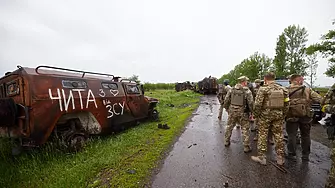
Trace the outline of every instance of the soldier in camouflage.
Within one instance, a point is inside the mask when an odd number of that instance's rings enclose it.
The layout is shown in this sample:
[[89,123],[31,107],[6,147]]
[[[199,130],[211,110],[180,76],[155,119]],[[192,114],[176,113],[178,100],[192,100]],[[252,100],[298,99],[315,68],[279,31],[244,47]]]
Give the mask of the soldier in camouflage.
[[[324,105],[322,109],[323,112],[331,114],[335,114],[335,83],[328,91],[327,93],[321,102],[322,105]],[[325,187],[328,188],[335,188],[335,142],[333,139],[332,143],[332,147],[331,154],[332,165],[330,169],[329,176]]]
[[254,81],[255,85],[253,96],[255,100],[258,91],[261,86],[261,82],[263,82],[259,79],[257,79]]
[[[258,90],[260,87],[261,81],[260,79],[256,79],[254,82],[255,83],[255,87],[254,87],[252,91],[251,89],[253,96],[254,100],[255,100]],[[253,118],[254,123],[252,127],[251,131],[256,131],[257,129],[257,120]],[[254,138],[255,142],[257,140],[256,137]],[[257,135],[257,132],[256,133]]]
[[322,99],[322,97],[311,89],[304,86],[304,78],[300,75],[296,74],[291,76],[291,84],[287,88],[289,92],[290,101],[290,105],[286,120],[286,131],[288,135],[288,144],[287,142],[288,156],[286,156],[290,159],[296,160],[296,148],[297,132],[299,127],[301,136],[302,158],[303,161],[309,161],[310,147],[311,143],[310,132],[312,120],[313,115],[311,107],[312,101],[320,103]]
[[271,130],[274,136],[275,140],[275,148],[277,156],[277,165],[283,165],[285,161],[284,154],[283,129],[283,125],[286,113],[287,113],[289,105],[288,90],[285,88],[275,83],[275,75],[272,71],[264,76],[265,85],[259,89],[255,101],[254,114],[257,119],[258,117],[258,131],[259,131],[257,148],[258,148],[258,156],[251,156],[251,159],[256,162],[266,165],[266,156],[265,156],[267,149],[267,140],[269,129]]
[[244,76],[240,76],[242,77],[238,78],[239,83],[230,89],[227,94],[224,101],[224,107],[228,112],[229,116],[225,133],[225,145],[227,148],[230,144],[230,141],[233,129],[237,123],[242,127],[243,140],[244,150],[245,153],[251,152],[250,141],[249,142],[250,136],[250,122],[249,124],[250,113],[252,113],[253,105],[253,97],[251,92],[247,86],[247,82],[248,78]]
[[[254,99],[255,101],[256,97],[258,91],[261,86],[262,82],[262,80],[258,79],[256,79],[255,82],[254,95],[253,93]],[[258,123],[257,119],[255,119],[254,124],[252,131],[256,131],[256,132],[255,136],[253,140],[256,141],[258,140],[258,129],[257,127]],[[268,139],[269,143],[273,145],[274,143],[274,137],[271,131],[269,129]]]
[[[254,92],[253,93],[253,97],[255,101],[256,96],[261,84],[261,80],[260,79],[256,79],[254,82],[255,84]],[[254,118],[254,121],[251,131],[257,131],[257,123],[258,123],[256,118],[255,120]],[[255,135],[254,141],[257,141],[257,132],[256,133],[256,137]]]
[[224,106],[223,105],[226,94],[227,94],[231,87],[229,84],[229,80],[227,79],[225,79],[223,83],[223,85],[219,86],[219,91],[217,96],[220,103],[220,106],[218,118],[220,120],[222,119],[222,115]]

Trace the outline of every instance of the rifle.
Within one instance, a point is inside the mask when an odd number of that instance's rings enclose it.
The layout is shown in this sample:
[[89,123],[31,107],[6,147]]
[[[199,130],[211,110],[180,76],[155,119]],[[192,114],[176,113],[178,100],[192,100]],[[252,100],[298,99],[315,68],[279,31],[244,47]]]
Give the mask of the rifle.
[[331,116],[324,119],[324,125],[323,125],[326,129],[327,135],[329,140],[334,140],[335,132],[335,114],[332,114]]

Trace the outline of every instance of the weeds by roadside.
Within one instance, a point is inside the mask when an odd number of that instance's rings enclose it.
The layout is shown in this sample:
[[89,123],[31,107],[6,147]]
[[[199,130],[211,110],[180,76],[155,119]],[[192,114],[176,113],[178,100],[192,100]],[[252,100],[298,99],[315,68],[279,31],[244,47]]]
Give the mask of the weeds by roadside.
[[[135,187],[145,184],[152,169],[154,169],[162,154],[170,145],[183,128],[186,120],[198,105],[199,99],[199,95],[191,91],[177,92],[170,90],[158,90],[153,92],[147,92],[146,95],[161,99],[157,109],[160,113],[160,122],[150,122],[141,124],[116,135],[92,138],[84,150],[75,154],[69,154],[59,151],[50,143],[39,149],[34,150],[17,157],[10,157],[9,143],[0,141],[0,187],[88,187],[98,187],[102,186],[123,187]],[[156,128],[158,123],[167,123],[172,128],[165,130]]]

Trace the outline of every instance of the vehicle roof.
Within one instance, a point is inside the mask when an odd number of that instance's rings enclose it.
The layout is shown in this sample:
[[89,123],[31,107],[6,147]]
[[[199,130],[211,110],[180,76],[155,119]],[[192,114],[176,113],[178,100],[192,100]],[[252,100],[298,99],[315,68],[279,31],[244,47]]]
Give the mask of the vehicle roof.
[[[101,73],[93,73],[85,71],[81,71],[68,69],[68,71],[64,70],[58,70],[50,68],[46,68],[42,67],[41,68],[37,67],[38,68],[23,67],[17,66],[20,68],[16,70],[5,76],[3,77],[6,77],[12,74],[18,73],[20,71],[24,72],[24,74],[37,76],[40,75],[46,75],[55,77],[74,78],[90,79],[99,80],[113,81],[113,78],[122,78],[120,77],[115,77],[112,75]],[[74,72],[74,71],[78,71],[79,72]],[[39,68],[38,70],[36,69]]]
[[[287,79],[277,79],[274,81],[278,83],[279,82],[287,82],[286,86],[283,87],[285,87],[289,85],[289,80]],[[304,85],[310,88],[310,84],[305,81],[304,80]]]

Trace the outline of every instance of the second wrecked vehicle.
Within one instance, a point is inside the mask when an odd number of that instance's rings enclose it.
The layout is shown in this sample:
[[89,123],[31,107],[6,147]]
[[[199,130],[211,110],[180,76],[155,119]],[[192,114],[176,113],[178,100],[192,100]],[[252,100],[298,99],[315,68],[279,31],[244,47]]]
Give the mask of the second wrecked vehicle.
[[196,89],[196,84],[194,82],[186,81],[187,82],[179,83],[175,83],[175,90],[178,92],[186,90],[191,90],[195,91]]
[[206,77],[202,80],[198,82],[198,92],[202,93],[203,94],[216,94],[218,90],[218,79],[214,77],[210,76],[208,78]]
[[66,143],[71,149],[78,150],[82,147],[89,135],[94,135],[108,133],[122,129],[128,124],[138,123],[142,119],[158,119],[158,113],[155,108],[159,100],[150,97],[144,96],[143,86],[133,82],[125,80],[120,80],[112,75],[45,66],[40,66],[36,68],[28,68],[18,66],[17,70],[8,73],[0,79],[0,137],[9,137],[20,141],[20,146],[38,146],[45,143],[51,135],[55,135]]

